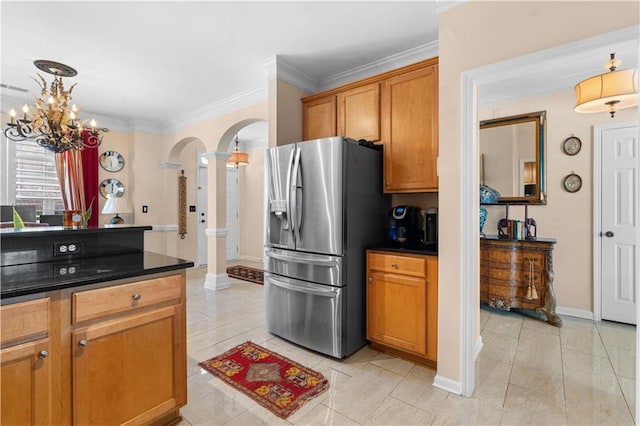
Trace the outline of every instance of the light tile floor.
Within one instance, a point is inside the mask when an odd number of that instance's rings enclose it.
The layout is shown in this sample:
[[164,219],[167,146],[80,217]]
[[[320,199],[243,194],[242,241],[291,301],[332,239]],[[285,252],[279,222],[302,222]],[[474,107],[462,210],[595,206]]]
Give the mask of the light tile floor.
[[[230,288],[216,292],[203,288],[206,268],[194,268],[187,272],[188,404],[181,410],[183,417],[180,426],[197,425],[423,425],[432,424],[535,425],[634,424],[635,378],[635,327],[607,322],[600,323],[563,316],[564,326],[557,329],[527,314],[501,312],[485,308],[480,310],[481,330],[484,346],[477,362],[477,388],[472,398],[459,397],[431,386],[435,371],[364,347],[346,360],[340,361],[311,352],[269,334],[265,329],[263,315],[263,286],[234,279]],[[323,373],[331,385],[326,392],[311,400],[285,421],[272,414],[241,393],[199,368],[197,363],[219,354],[248,339]]]

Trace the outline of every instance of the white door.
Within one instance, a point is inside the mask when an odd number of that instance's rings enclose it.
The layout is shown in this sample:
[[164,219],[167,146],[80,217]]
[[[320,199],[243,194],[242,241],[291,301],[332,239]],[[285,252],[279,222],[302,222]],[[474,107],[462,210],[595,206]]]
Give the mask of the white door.
[[198,256],[198,265],[207,265],[208,261],[208,243],[206,233],[207,225],[207,167],[199,164],[198,169],[197,200],[196,198],[198,215],[197,232]]
[[617,126],[602,126],[600,130],[601,162],[601,227],[600,231],[601,275],[601,299],[602,319],[611,320],[625,323],[636,324],[636,298],[635,284],[638,277],[636,261],[636,250],[638,250],[638,201],[636,197],[638,165],[638,128],[636,124],[630,124]]
[[227,238],[227,261],[233,260],[237,260],[239,256],[238,243],[239,234],[238,229],[238,170],[235,168],[227,168],[227,211],[226,220],[228,233]]

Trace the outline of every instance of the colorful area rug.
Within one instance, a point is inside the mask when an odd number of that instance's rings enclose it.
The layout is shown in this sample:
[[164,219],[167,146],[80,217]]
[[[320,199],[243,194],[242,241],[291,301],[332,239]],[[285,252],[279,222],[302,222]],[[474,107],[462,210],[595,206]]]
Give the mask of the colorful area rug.
[[328,381],[323,375],[251,342],[246,342],[220,355],[198,364],[202,368],[242,392],[279,417],[285,419],[301,407],[307,401],[320,394],[328,388]]
[[242,280],[253,282],[262,285],[263,283],[263,272],[262,270],[244,266],[240,265],[236,265],[227,267],[227,276],[235,278]]

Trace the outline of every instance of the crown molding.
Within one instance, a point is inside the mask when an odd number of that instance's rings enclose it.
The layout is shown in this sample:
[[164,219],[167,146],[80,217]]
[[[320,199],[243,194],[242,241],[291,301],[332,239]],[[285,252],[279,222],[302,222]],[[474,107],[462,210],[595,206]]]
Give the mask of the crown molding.
[[205,106],[171,120],[160,129],[162,134],[166,134],[177,131],[183,128],[201,123],[210,119],[224,115],[268,100],[268,84],[265,83],[257,87],[252,88],[220,101]]
[[207,160],[212,159],[225,161],[229,159],[231,157],[231,153],[229,152],[225,152],[215,151],[213,152],[207,152],[200,154],[200,156],[207,159]]
[[437,5],[436,13],[439,14],[459,6],[469,2],[469,0],[435,0]]
[[264,61],[263,64],[267,80],[271,80],[276,78],[284,81],[309,93],[314,93],[321,90],[319,83],[316,79],[300,71],[287,62],[284,58],[279,55],[273,55],[273,56]]
[[329,77],[321,80],[319,92],[337,87],[359,80],[423,60],[438,56],[438,41],[433,41],[386,57],[335,75]]

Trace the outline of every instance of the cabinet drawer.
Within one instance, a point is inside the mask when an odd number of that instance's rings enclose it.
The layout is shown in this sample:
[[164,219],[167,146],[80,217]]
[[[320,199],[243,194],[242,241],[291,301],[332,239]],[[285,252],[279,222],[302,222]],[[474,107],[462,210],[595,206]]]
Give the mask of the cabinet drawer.
[[369,262],[369,269],[418,277],[425,277],[426,263],[426,259],[418,257],[409,257],[386,254],[382,254],[370,253],[368,258]]
[[1,342],[3,345],[8,342],[20,340],[48,332],[49,312],[49,298],[45,298],[36,300],[0,306]]
[[544,253],[536,252],[531,251],[531,252],[519,250],[509,250],[491,249],[489,252],[489,260],[491,263],[514,264],[525,265],[528,269],[530,260],[533,261],[534,268],[539,269],[544,266]]
[[80,322],[98,318],[118,313],[132,311],[160,303],[174,300],[178,302],[181,298],[182,276],[175,275],[155,279],[79,292],[73,293],[72,304],[72,320],[74,324]]

